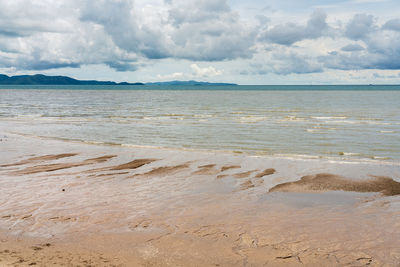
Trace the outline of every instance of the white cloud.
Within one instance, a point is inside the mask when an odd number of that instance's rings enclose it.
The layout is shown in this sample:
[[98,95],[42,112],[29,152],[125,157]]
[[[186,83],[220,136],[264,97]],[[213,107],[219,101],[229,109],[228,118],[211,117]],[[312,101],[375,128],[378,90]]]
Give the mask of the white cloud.
[[164,75],[158,74],[157,77],[159,80],[180,80],[185,78],[185,75],[181,72],[175,72],[175,73]]
[[190,65],[190,70],[186,72],[176,72],[169,74],[157,74],[157,78],[160,80],[166,81],[171,80],[184,80],[212,78],[215,77],[220,76],[223,74],[223,70],[219,70],[212,66],[205,67],[201,67],[194,63]]
[[212,77],[220,75],[222,75],[223,72],[224,71],[215,69],[213,66],[210,66],[202,68],[200,67],[196,64],[191,64],[190,66],[192,70],[192,73],[194,77],[201,77],[203,78],[208,77]]

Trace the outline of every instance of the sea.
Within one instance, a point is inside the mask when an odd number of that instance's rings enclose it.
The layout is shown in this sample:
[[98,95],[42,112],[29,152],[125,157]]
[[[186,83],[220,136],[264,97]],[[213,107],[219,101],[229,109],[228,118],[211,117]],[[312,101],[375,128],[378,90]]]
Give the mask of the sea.
[[134,86],[55,86],[32,85],[16,86],[1,85],[0,90],[0,133],[5,136],[10,133],[40,138],[61,139],[69,141],[121,146],[167,148],[193,150],[226,151],[236,153],[244,153],[256,156],[263,155],[292,158],[318,158],[349,162],[369,161],[385,163],[400,163],[400,86],[356,85],[249,86],[168,86],[156,85]]

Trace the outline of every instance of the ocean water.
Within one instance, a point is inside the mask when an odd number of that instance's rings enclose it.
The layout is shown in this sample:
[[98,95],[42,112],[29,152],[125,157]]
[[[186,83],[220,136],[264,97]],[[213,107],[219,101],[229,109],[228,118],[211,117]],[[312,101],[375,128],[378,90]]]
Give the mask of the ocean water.
[[0,130],[2,134],[15,133],[40,137],[59,138],[78,141],[131,146],[148,146],[229,151],[259,155],[270,155],[286,157],[324,158],[347,161],[365,161],[400,162],[400,86],[220,86],[216,87],[110,86],[1,86],[0,91]]

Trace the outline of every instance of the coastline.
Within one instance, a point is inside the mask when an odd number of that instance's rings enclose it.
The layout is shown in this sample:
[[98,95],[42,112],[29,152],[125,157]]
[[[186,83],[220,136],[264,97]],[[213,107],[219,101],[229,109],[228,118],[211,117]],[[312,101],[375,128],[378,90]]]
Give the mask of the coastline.
[[223,149],[198,148],[196,147],[180,147],[176,146],[170,147],[166,146],[146,145],[142,145],[127,143],[121,143],[75,139],[50,136],[43,136],[17,132],[8,131],[3,133],[3,137],[8,135],[34,139],[53,141],[58,141],[86,145],[93,145],[109,147],[125,147],[131,149],[141,149],[154,150],[182,152],[203,153],[210,153],[233,156],[238,155],[255,158],[257,157],[273,159],[281,159],[285,161],[289,160],[300,161],[313,161],[328,162],[338,164],[356,164],[381,165],[400,166],[399,160],[385,157],[374,157],[376,156],[357,158],[351,157],[354,153],[341,152],[337,155],[327,156],[304,154],[269,154],[264,151],[231,150]]
[[[350,265],[395,266],[400,263],[400,254],[396,250],[400,245],[400,199],[397,193],[397,184],[400,180],[400,169],[397,165],[354,162],[349,164],[317,159],[300,160],[208,151],[194,151],[159,149],[142,147],[109,146],[25,137],[2,133],[0,172],[0,230],[0,264],[24,266],[34,262],[39,266],[68,264],[73,265],[83,264],[99,266],[176,265],[195,266],[292,265],[325,266]],[[298,181],[304,177],[324,173],[340,177],[346,181],[366,183],[376,176],[393,179],[394,195],[384,195],[381,187],[366,191],[333,191],[329,188],[309,191],[295,189],[290,192],[269,192],[273,187]]]

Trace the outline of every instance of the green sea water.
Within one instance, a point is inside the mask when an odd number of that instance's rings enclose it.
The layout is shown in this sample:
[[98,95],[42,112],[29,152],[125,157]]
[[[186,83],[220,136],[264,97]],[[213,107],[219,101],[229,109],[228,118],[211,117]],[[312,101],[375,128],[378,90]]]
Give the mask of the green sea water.
[[124,145],[144,145],[148,146],[233,151],[246,153],[290,157],[312,157],[351,161],[367,160],[387,162],[400,162],[400,86],[378,85],[313,86],[161,86],[39,86],[26,85],[22,86],[0,86],[0,132],[4,134],[9,133],[18,133],[45,137]]

